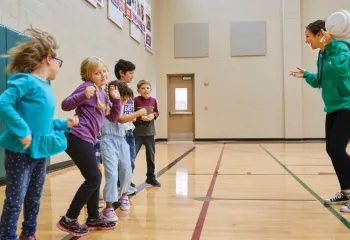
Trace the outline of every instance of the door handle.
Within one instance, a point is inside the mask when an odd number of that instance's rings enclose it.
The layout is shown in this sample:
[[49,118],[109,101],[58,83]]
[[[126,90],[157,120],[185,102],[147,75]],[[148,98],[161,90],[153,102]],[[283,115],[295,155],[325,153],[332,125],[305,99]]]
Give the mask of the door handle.
[[192,112],[186,112],[182,111],[181,113],[181,111],[177,111],[173,112],[174,111],[169,111],[169,116],[176,115],[191,115],[194,113]]

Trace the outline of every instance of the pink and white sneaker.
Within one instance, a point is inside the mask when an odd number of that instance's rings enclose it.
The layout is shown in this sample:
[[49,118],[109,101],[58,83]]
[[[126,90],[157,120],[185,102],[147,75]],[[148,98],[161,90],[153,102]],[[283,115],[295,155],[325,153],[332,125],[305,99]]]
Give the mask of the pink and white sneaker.
[[130,209],[130,205],[129,198],[127,195],[125,195],[121,197],[120,202],[121,202],[120,209],[124,211],[128,211]]
[[101,213],[101,215],[104,220],[108,222],[117,222],[119,220],[118,217],[113,208],[105,208]]

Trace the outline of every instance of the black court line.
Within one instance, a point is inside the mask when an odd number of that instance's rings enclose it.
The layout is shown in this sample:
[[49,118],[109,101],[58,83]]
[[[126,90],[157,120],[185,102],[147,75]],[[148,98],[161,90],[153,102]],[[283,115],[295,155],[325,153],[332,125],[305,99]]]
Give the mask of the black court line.
[[324,200],[306,184],[299,178],[285,165],[280,161],[271,153],[261,145],[259,146],[268,154],[284,169],[303,187],[315,198],[327,209],[341,222],[349,229],[350,229],[350,222],[346,219],[338,212],[332,207],[330,205],[326,205],[324,204]]
[[[169,170],[175,165],[179,162],[189,154],[196,149],[193,147],[187,151],[177,158],[170,163],[165,167],[156,173],[156,177],[158,178],[168,171]],[[138,194],[147,187],[148,184],[147,184],[144,182],[137,186],[137,193],[134,195],[129,197],[129,199],[130,199]],[[72,240],[79,239],[79,237],[75,237],[69,234],[70,235],[68,235],[61,240]]]

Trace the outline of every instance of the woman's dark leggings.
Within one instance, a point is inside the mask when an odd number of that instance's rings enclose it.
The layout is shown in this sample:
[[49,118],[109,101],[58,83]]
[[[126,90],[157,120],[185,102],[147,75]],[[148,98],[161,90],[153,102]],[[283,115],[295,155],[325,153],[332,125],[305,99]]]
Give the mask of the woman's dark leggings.
[[346,148],[348,144],[350,136],[350,110],[339,110],[326,115],[326,122],[325,126],[326,134],[326,150],[331,160],[339,181],[341,190],[350,190],[350,156],[346,153]]

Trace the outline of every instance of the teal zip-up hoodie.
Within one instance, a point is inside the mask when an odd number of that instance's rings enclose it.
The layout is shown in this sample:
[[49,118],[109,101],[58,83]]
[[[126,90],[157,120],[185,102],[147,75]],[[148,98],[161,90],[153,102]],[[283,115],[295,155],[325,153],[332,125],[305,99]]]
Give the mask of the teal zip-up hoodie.
[[[54,115],[56,102],[50,84],[44,81],[31,74],[24,73],[20,73],[12,76],[8,81],[8,87],[0,96],[0,118],[6,123],[6,129],[0,136],[0,146],[13,152],[29,154],[34,159],[42,159],[57,154],[66,150],[67,146],[67,141],[63,131],[67,131],[67,120],[54,119]],[[20,139],[24,138],[30,134],[32,135],[32,141],[30,147],[25,149]]]
[[324,111],[328,114],[338,110],[350,109],[350,42],[337,40],[333,40],[330,44],[326,45],[324,52],[320,51],[317,62],[318,73],[316,74],[305,71],[303,76],[308,84],[314,88],[322,88],[322,97],[324,104]]

